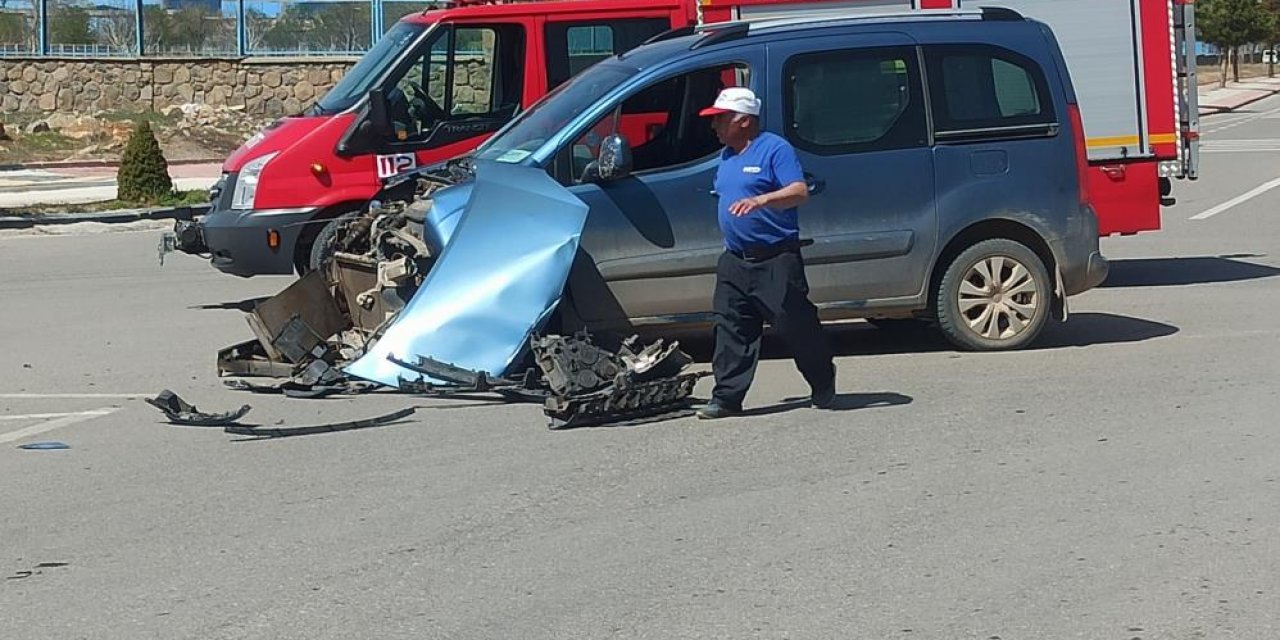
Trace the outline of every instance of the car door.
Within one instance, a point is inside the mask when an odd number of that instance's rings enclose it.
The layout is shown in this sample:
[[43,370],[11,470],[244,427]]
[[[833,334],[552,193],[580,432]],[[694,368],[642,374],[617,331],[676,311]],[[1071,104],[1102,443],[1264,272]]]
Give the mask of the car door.
[[[581,242],[582,252],[570,276],[569,289],[577,313],[596,327],[690,320],[709,317],[717,260],[723,248],[712,187],[721,148],[708,120],[697,115],[725,86],[749,86],[752,68],[762,68],[758,50],[748,53],[700,59],[631,90],[605,118],[582,131],[571,145],[557,154],[556,173],[572,192],[589,205],[590,211]],[[596,152],[599,140],[613,132],[622,132],[632,147],[635,168],[630,176],[606,182],[580,182],[579,177]]]
[[799,209],[801,236],[815,241],[804,252],[811,297],[820,307],[858,308],[901,304],[919,297],[927,282],[930,260],[936,244],[933,162],[920,57],[914,39],[897,31],[781,41],[769,45],[770,83],[764,104],[765,128],[783,134],[795,147],[810,187],[811,199]]

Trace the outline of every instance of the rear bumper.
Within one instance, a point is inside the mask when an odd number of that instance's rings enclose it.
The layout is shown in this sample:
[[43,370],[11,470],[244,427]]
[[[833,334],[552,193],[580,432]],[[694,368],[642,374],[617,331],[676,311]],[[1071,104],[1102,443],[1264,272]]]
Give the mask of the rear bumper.
[[1060,243],[1053,243],[1063,281],[1064,294],[1068,296],[1075,295],[1096,287],[1104,281],[1109,271],[1108,261],[1101,253],[1098,232],[1098,219],[1091,207],[1086,205],[1081,207],[1077,215],[1074,232],[1068,234]]
[[[293,209],[258,210],[241,211],[235,210],[214,210],[199,221],[200,232],[211,258],[211,264],[222,272],[243,277],[258,275],[285,275],[293,273],[295,248],[306,223],[313,219],[319,208],[299,208]],[[280,245],[273,249],[268,246],[268,235],[273,230],[280,234]]]
[[1109,264],[1105,257],[1099,252],[1095,251],[1089,256],[1081,288],[1077,293],[1094,288],[1101,284],[1106,278],[1109,272]]

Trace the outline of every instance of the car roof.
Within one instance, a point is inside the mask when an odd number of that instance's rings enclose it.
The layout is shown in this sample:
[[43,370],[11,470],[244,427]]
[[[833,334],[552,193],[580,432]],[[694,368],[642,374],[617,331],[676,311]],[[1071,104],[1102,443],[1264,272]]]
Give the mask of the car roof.
[[860,14],[849,16],[798,16],[714,23],[672,30],[654,37],[640,46],[622,54],[620,58],[637,67],[641,68],[683,55],[683,51],[706,48],[750,38],[796,34],[819,29],[897,26],[907,27],[917,24],[946,24],[1027,21],[1022,15],[1009,9],[984,7],[980,9],[905,11]]

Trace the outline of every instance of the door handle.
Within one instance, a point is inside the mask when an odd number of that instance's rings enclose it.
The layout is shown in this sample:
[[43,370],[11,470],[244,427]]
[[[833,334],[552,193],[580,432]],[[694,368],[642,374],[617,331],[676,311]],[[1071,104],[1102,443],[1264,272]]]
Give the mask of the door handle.
[[822,192],[825,188],[827,182],[806,173],[805,179],[807,190],[810,195],[816,194]]
[[1127,172],[1125,165],[1106,165],[1099,168],[1105,175],[1113,180],[1121,180],[1125,178]]

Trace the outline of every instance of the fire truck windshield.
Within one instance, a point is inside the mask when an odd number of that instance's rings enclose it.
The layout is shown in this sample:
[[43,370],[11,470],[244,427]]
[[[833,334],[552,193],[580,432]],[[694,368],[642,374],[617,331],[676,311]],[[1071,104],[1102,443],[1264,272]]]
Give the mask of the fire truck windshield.
[[308,115],[323,115],[340,113],[352,107],[364,97],[377,81],[383,77],[391,66],[395,64],[430,25],[406,22],[398,22],[344,75],[340,82],[336,85],[318,101]]
[[520,163],[570,123],[580,114],[592,107],[602,97],[636,74],[639,70],[630,66],[614,63],[597,64],[558,87],[511,122],[485,144],[476,151],[476,158],[508,163]]

